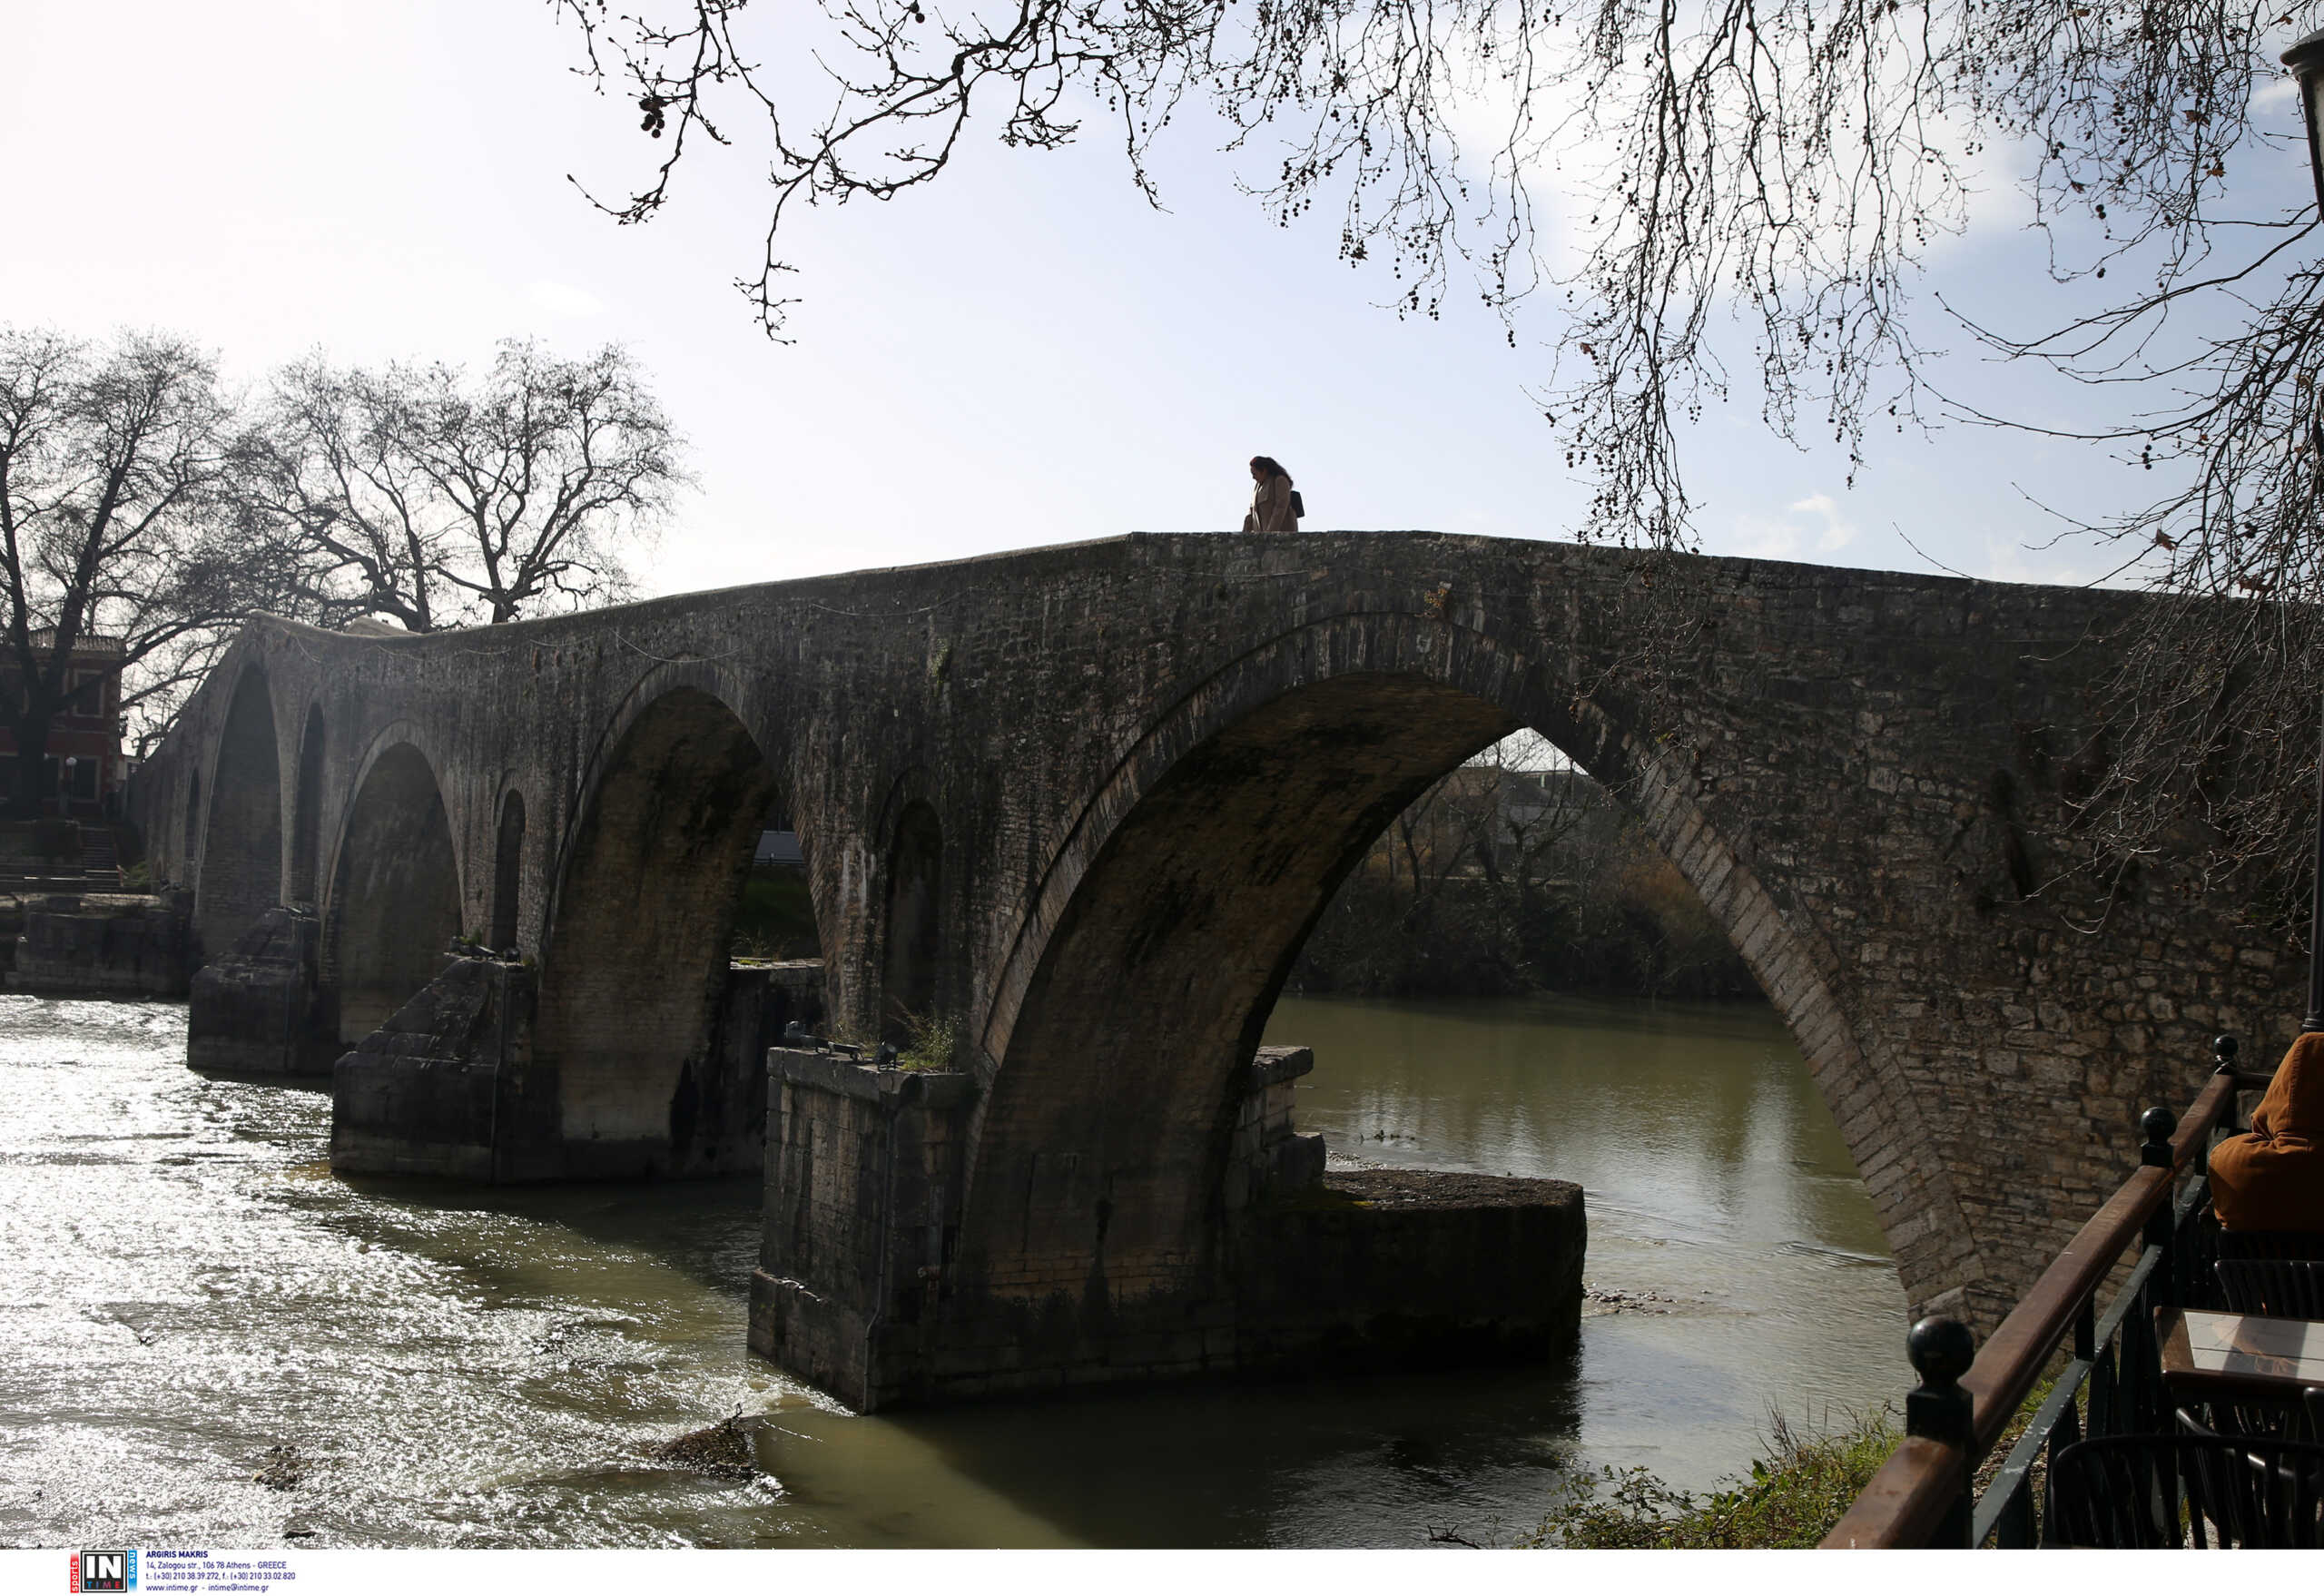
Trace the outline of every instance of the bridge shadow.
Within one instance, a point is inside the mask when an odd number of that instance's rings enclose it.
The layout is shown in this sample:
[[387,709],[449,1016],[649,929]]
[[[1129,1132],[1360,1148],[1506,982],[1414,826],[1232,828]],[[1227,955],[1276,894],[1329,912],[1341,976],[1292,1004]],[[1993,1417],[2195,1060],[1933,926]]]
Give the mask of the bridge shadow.
[[[1147,1387],[865,1417],[822,1410],[782,1409],[760,1433],[759,1461],[793,1499],[838,1526],[852,1544],[939,1546],[1067,1545],[1166,1548],[1422,1546],[1439,1530],[1485,1544],[1532,1530],[1573,1453],[1584,1407],[1579,1358],[1571,1355],[1548,1364],[1514,1369]],[[971,1520],[961,1498],[991,1504]]]
[[[398,1216],[488,1216],[563,1229],[595,1248],[618,1250],[676,1274],[735,1304],[738,1335],[759,1243],[763,1182],[755,1176],[674,1181],[497,1186],[407,1177],[341,1175],[335,1177],[350,1190],[380,1205],[368,1210],[375,1219],[384,1209]],[[488,1278],[499,1268],[489,1258],[468,1253],[458,1260],[463,1270]]]

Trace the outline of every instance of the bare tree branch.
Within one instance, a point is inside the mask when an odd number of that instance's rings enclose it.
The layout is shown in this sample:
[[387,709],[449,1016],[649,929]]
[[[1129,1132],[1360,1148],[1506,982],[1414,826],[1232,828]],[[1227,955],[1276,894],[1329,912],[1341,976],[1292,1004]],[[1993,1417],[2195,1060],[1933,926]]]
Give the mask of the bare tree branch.
[[626,353],[612,345],[582,360],[560,360],[527,341],[507,341],[481,384],[449,365],[392,365],[379,372],[338,369],[318,355],[284,370],[242,446],[251,468],[248,508],[297,571],[306,609],[331,620],[383,614],[413,631],[517,618],[520,615],[619,598],[635,590],[626,560],[654,537],[685,477],[675,430]]

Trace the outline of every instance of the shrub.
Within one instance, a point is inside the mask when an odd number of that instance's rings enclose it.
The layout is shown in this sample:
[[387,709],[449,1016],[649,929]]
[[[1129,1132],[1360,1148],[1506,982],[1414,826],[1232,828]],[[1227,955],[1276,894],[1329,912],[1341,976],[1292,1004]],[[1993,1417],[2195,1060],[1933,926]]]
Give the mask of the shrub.
[[1580,1549],[1708,1549],[1814,1548],[1828,1532],[1893,1451],[1900,1437],[1890,1413],[1885,1409],[1828,1433],[1802,1434],[1779,1415],[1770,1415],[1770,1455],[1754,1462],[1749,1475],[1703,1495],[1675,1490],[1643,1467],[1618,1471],[1611,1466],[1571,1480],[1564,1495],[1520,1546]]
[[899,1011],[908,1042],[897,1059],[898,1067],[905,1069],[943,1071],[956,1068],[965,1039],[965,1029],[957,1016],[917,1012],[902,1008]]

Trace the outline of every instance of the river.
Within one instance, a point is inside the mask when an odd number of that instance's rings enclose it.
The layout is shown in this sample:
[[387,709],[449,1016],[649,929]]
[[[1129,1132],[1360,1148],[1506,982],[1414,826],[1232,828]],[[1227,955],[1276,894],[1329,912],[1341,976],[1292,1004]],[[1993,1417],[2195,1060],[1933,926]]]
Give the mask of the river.
[[[1126,1394],[870,1418],[850,1415],[745,1353],[746,1278],[758,1245],[756,1181],[517,1190],[341,1180],[327,1167],[329,1096],[310,1089],[201,1078],[184,1069],[182,1006],[0,999],[0,1545],[1414,1546],[1442,1533],[1488,1543],[1530,1529],[1569,1473],[1641,1463],[1689,1488],[1748,1466],[1772,1411],[1809,1421],[1900,1397],[1904,1300],[1866,1195],[1791,1039],[1766,1009],[1549,1000],[1445,1004],[1285,1000],[1267,1039],[1314,1045],[1319,1062],[1298,1093],[1299,1126],[1364,1161],[1575,1179],[1588,1190],[1590,1285],[1641,1302],[1591,1305],[1578,1355],[1551,1367]],[[641,1447],[738,1411],[762,1416],[759,1480],[723,1481],[655,1464]]]

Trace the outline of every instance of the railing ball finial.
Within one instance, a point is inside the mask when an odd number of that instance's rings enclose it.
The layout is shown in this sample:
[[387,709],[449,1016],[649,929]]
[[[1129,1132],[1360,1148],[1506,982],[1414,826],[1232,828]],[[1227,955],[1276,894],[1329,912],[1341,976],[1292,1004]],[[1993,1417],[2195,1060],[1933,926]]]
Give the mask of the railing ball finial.
[[2221,1034],[2215,1038],[2212,1044],[2217,1073],[2229,1073],[2234,1069],[2240,1051],[2240,1043],[2235,1036],[2228,1034]]
[[1905,1397],[1905,1428],[1909,1436],[1955,1448],[1955,1474],[1949,1505],[1928,1542],[1931,1546],[1966,1547],[1971,1540],[1974,1399],[1959,1382],[1975,1360],[1975,1340],[1966,1325],[1948,1316],[1932,1315],[1916,1322],[1907,1336],[1907,1355],[1922,1383]]
[[1955,1384],[1973,1364],[1975,1350],[1974,1336],[1965,1324],[1949,1316],[1933,1315],[1919,1320],[1908,1333],[1907,1356],[1925,1388],[1941,1390]]
[[2155,1106],[2145,1111],[2139,1123],[2144,1139],[2141,1150],[2141,1161],[2143,1166],[2170,1167],[2171,1160],[2170,1139],[2177,1128],[2177,1118],[2169,1109]]

